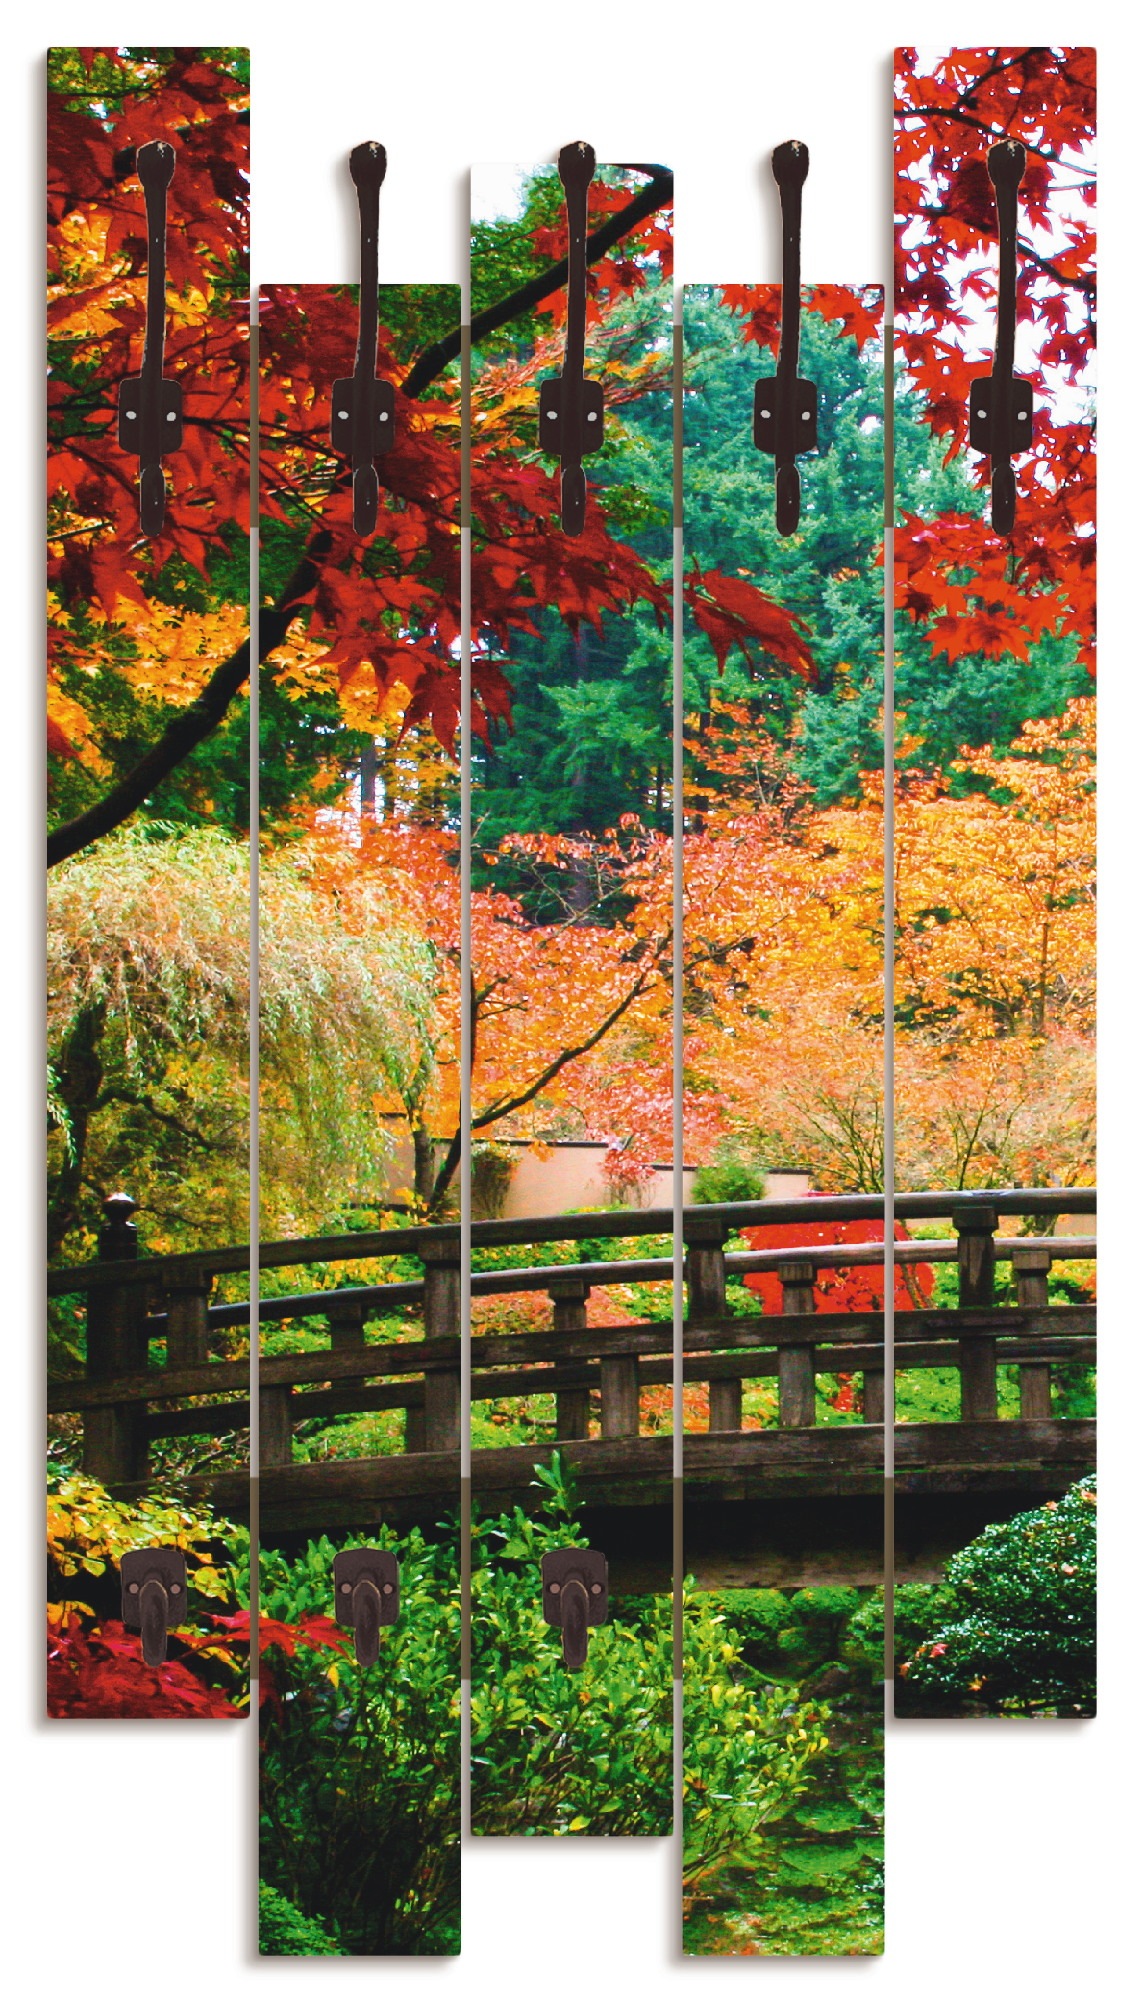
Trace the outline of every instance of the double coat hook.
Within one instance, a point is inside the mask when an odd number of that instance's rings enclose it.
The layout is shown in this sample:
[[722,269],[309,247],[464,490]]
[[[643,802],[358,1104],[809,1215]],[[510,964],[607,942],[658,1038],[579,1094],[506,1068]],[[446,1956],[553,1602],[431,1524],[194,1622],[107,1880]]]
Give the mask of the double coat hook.
[[126,1628],[140,1630],[143,1661],[150,1667],[162,1666],[166,1658],[167,1632],[187,1620],[187,1577],[185,1552],[178,1548],[161,1546],[124,1552],[120,1562],[122,1621]]
[[374,460],[390,448],[395,432],[395,397],[392,383],[377,378],[379,193],[388,165],[384,146],[368,141],[352,149],[349,162],[358,197],[360,231],[360,267],[359,324],[353,376],[334,382],[330,432],[332,445],[351,462],[353,483],[353,524],[356,535],[364,537],[375,532],[380,487]]
[[776,527],[781,536],[793,535],[799,525],[801,492],[796,456],[817,449],[817,391],[814,383],[799,377],[802,188],[808,173],[809,151],[802,142],[787,141],[772,153],[772,171],[779,188],[782,222],[782,299],[780,344],[776,375],[755,382],[754,439],[757,448],[775,458],[776,496]]
[[166,196],[175,172],[175,150],[167,141],[152,141],[138,148],[135,167],[145,192],[147,231],[147,288],[144,345],[140,377],[121,380],[118,404],[118,440],[122,450],[139,458],[139,503],[141,532],[150,539],[162,533],[165,516],[165,484],[161,458],[182,445],[183,395],[181,384],[163,376],[166,299]]
[[355,1658],[359,1665],[370,1666],[378,1661],[380,1647],[379,1640],[380,1628],[396,1623],[399,1607],[399,1565],[393,1551],[366,1547],[342,1551],[335,1555],[333,1570],[336,1622],[353,1630]]
[[563,1665],[571,1671],[580,1671],[587,1661],[588,1628],[606,1623],[608,1616],[608,1566],[604,1554],[592,1549],[571,1548],[549,1551],[541,1557],[542,1605],[544,1620],[561,1629]]
[[565,195],[568,239],[568,276],[565,356],[561,375],[541,384],[539,428],[541,449],[559,455],[561,476],[561,524],[566,535],[579,536],[585,523],[587,486],[581,458],[603,443],[603,384],[584,379],[587,281],[586,270],[587,199],[597,160],[592,146],[579,142],[563,147],[558,157],[558,168]]
[[1026,153],[1021,143],[1009,140],[993,145],[988,154],[988,172],[995,191],[999,249],[996,340],[992,374],[970,384],[969,439],[971,447],[991,460],[991,525],[998,534],[1010,534],[1015,520],[1016,484],[1011,458],[1032,446],[1033,384],[1014,375],[1016,304],[1016,240],[1019,188],[1025,171]]

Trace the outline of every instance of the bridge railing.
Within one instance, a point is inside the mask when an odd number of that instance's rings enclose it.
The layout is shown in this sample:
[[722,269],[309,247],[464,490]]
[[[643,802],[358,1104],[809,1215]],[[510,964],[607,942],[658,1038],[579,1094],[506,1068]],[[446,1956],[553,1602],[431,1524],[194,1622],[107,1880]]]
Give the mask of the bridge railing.
[[[460,1228],[447,1224],[262,1244],[257,1255],[262,1270],[343,1265],[402,1254],[420,1264],[420,1279],[261,1297],[258,1322],[323,1321],[328,1346],[263,1356],[259,1367],[260,1459],[263,1470],[291,1465],[296,1427],[311,1420],[394,1408],[403,1412],[405,1453],[456,1452],[462,1428],[462,1274]],[[85,1468],[109,1485],[145,1480],[152,1438],[228,1434],[250,1425],[249,1361],[211,1357],[217,1333],[249,1323],[249,1302],[211,1302],[218,1277],[250,1268],[245,1245],[162,1258],[139,1258],[129,1197],[110,1198],[95,1262],[50,1273],[49,1293],[86,1298],[86,1373],[49,1388],[49,1409],[82,1416]],[[728,1251],[727,1238],[745,1226],[883,1220],[880,1195],[826,1196],[693,1207],[683,1210],[685,1310],[683,1380],[707,1384],[710,1431],[741,1430],[745,1382],[777,1377],[779,1428],[814,1426],[817,1376],[850,1371],[861,1378],[856,1419],[870,1426],[884,1421],[886,1352],[883,1309],[825,1314],[814,1309],[815,1272],[882,1265],[882,1241],[787,1244],[778,1249]],[[954,1237],[895,1242],[896,1264],[957,1262],[958,1308],[895,1313],[895,1366],[958,1368],[963,1421],[996,1419],[998,1367],[1018,1365],[1021,1417],[1051,1417],[1051,1367],[1095,1358],[1095,1308],[1048,1305],[1048,1279],[1053,1263],[1095,1256],[1095,1238],[1053,1235],[1056,1218],[1095,1213],[1095,1189],[903,1194],[894,1203],[899,1220],[950,1219]],[[660,1255],[482,1270],[481,1252],[499,1248],[671,1235],[671,1210],[626,1211],[474,1223],[471,1296],[532,1293],[547,1296],[549,1324],[521,1333],[474,1333],[469,1348],[472,1402],[553,1394],[557,1440],[587,1439],[595,1410],[604,1440],[639,1436],[641,1390],[672,1381],[673,1327],[668,1319],[588,1326],[588,1299],[594,1290],[673,1279],[673,1259]],[[741,1318],[727,1311],[727,1280],[767,1270],[779,1278],[783,1311]],[[366,1340],[368,1323],[413,1307],[417,1316],[409,1339]],[[1017,1304],[997,1303],[997,1263],[1014,1268]],[[1002,1217],[1017,1217],[1037,1234],[999,1235]],[[162,1365],[149,1361],[152,1343],[161,1345]]]

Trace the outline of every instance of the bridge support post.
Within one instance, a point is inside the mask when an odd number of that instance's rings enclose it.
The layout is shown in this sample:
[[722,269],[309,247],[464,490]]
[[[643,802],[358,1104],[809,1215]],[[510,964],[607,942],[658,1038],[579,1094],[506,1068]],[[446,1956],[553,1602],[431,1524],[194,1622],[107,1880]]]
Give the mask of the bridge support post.
[[[983,1207],[954,1209],[953,1218],[958,1244],[959,1308],[989,1311],[994,1303],[996,1210]],[[963,1421],[990,1421],[998,1419],[996,1337],[984,1332],[964,1335],[959,1341],[960,1413]]]
[[[585,1328],[587,1324],[586,1304],[590,1288],[583,1279],[555,1280],[547,1289],[553,1307],[553,1330],[557,1333]],[[558,1440],[587,1438],[589,1434],[590,1392],[585,1388],[565,1388],[556,1390],[556,1436]]]
[[198,1272],[181,1278],[178,1285],[166,1288],[167,1331],[166,1346],[166,1365],[168,1369],[194,1368],[209,1362],[209,1300],[212,1282],[210,1273]]
[[292,1418],[291,1411],[292,1391],[288,1385],[275,1385],[259,1389],[259,1470],[292,1464]]
[[[810,1342],[805,1344],[779,1345],[778,1352],[779,1422],[781,1427],[812,1427],[816,1420],[815,1393],[814,1344]],[[779,1274],[782,1287],[784,1315],[813,1314],[815,1268],[812,1262],[792,1261],[780,1263]]]
[[[1043,1250],[1018,1250],[1012,1254],[1019,1307],[1034,1310],[1048,1305],[1048,1275],[1052,1260],[1051,1253]],[[1051,1371],[1049,1364],[1030,1363],[1019,1366],[1020,1414],[1022,1418],[1048,1419],[1052,1416]]]
[[[99,1287],[88,1294],[86,1322],[86,1372],[89,1380],[103,1380],[147,1369],[146,1292],[142,1284]],[[123,1404],[87,1410],[83,1418],[83,1470],[106,1485],[146,1479],[148,1450],[145,1405]],[[100,1261],[137,1260],[137,1227],[131,1219],[137,1205],[129,1195],[115,1193],[104,1202],[105,1221],[99,1233],[97,1256]]]
[[425,1369],[424,1449],[429,1452],[459,1451],[461,1439],[461,1257],[459,1236],[454,1240],[425,1242],[420,1252],[424,1271],[424,1327],[426,1339],[456,1343],[456,1362]]

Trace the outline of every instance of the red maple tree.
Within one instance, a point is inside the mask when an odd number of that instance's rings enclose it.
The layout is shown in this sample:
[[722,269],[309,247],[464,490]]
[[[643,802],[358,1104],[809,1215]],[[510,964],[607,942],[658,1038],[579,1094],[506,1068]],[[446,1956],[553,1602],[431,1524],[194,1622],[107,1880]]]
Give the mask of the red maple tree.
[[[1030,645],[1048,631],[1072,638],[1080,658],[1093,670],[1095,634],[1095,453],[1087,396],[1095,317],[1095,52],[1091,49],[957,49],[935,57],[901,49],[895,75],[896,346],[910,386],[920,393],[925,421],[947,442],[947,461],[967,451],[970,382],[989,371],[996,290],[996,207],[986,159],[991,146],[1002,138],[1019,140],[1027,152],[1019,203],[1016,311],[1018,370],[1034,387],[1033,447],[1015,461],[1017,500],[1014,532],[1002,539],[978,516],[958,511],[903,517],[896,539],[898,605],[924,627],[936,658],[956,652],[1027,658]],[[987,488],[988,460],[974,458],[974,475]]]

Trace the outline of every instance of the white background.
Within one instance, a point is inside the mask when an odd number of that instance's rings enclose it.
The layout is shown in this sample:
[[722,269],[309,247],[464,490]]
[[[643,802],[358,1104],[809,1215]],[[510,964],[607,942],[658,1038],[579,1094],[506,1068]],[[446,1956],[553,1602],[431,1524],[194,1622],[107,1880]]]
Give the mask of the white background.
[[[171,1997],[243,1994],[260,1989],[333,1992],[366,1981],[398,1996],[741,1989],[738,1982],[937,1999],[977,1991],[1042,1999],[1139,1990],[1140,1573],[1141,38],[1132,11],[1095,0],[1088,6],[749,6],[423,0],[421,6],[63,5],[18,10],[5,35],[8,158],[4,506],[6,747],[3,812],[6,965],[2,999],[8,1106],[0,1172],[4,1175],[4,1475],[12,1481],[0,1516],[8,1737],[0,1880],[11,1912],[0,1936],[10,1992],[46,1986],[95,1996],[160,1988]],[[888,1732],[888,1953],[881,1961],[681,1961],[673,1843],[469,1843],[464,1858],[464,1955],[457,1962],[256,1961],[253,1951],[253,1767],[251,1729],[175,1724],[42,1724],[41,907],[42,751],[42,51],[47,43],[251,44],[256,281],[356,279],[352,192],[341,162],[352,143],[381,138],[390,153],[382,204],[381,280],[464,279],[467,165],[554,157],[560,143],[583,137],[603,160],[663,161],[677,170],[677,276],[682,280],[777,281],[777,205],[766,164],[774,144],[798,136],[810,146],[803,273],[808,282],[888,280],[891,49],[898,43],[1096,42],[1099,59],[1102,746],[1102,1187],[1101,1715],[1094,1723],[910,1723]]]

